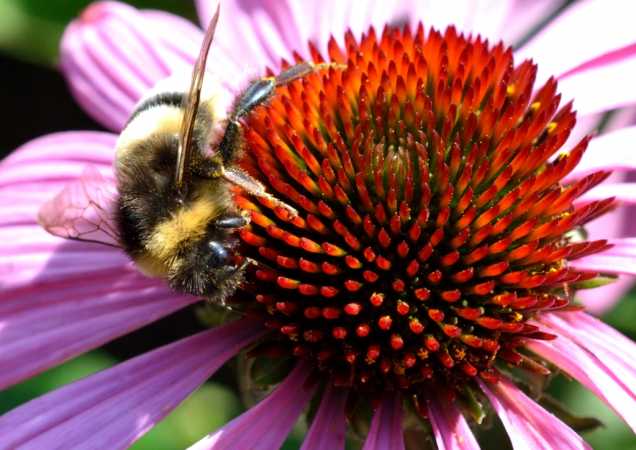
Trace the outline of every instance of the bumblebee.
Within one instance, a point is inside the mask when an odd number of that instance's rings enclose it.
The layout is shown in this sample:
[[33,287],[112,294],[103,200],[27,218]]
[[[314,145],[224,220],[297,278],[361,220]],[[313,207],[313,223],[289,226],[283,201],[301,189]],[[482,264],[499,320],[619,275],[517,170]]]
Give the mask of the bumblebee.
[[[218,6],[204,37],[200,53],[194,67],[189,92],[163,90],[148,97],[137,106],[117,141],[115,167],[118,195],[114,199],[114,211],[96,211],[98,216],[111,215],[117,230],[108,230],[108,220],[101,220],[96,227],[113,238],[111,242],[123,248],[144,274],[165,279],[174,290],[208,298],[221,303],[237,289],[243,278],[244,270],[249,261],[238,256],[235,230],[249,224],[249,217],[235,206],[231,193],[232,186],[238,186],[253,195],[266,198],[285,208],[293,215],[297,214],[294,209],[269,195],[261,184],[235,165],[242,143],[241,119],[273,95],[276,87],[300,78],[320,68],[310,63],[302,63],[291,67],[276,76],[254,80],[236,99],[227,118],[223,119],[216,109],[215,94],[202,90],[206,63],[220,11]],[[60,217],[44,225],[50,232],[67,237],[105,242],[103,238],[92,238],[85,233],[87,216],[83,213],[73,217]],[[67,192],[65,205],[79,203],[75,198]],[[85,204],[96,204],[90,199],[82,199]],[[42,216],[51,217],[51,206],[48,213]]]

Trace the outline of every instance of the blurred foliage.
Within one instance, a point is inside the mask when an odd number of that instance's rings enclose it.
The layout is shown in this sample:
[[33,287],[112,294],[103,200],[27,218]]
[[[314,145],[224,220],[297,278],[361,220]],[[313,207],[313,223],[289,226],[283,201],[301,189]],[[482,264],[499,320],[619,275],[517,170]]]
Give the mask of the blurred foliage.
[[[53,66],[57,61],[59,41],[66,25],[74,18],[89,4],[92,0],[0,0],[0,51],[25,61]],[[195,21],[196,15],[193,2],[181,0],[127,0],[123,1],[139,8],[148,8],[165,10],[178,14]]]

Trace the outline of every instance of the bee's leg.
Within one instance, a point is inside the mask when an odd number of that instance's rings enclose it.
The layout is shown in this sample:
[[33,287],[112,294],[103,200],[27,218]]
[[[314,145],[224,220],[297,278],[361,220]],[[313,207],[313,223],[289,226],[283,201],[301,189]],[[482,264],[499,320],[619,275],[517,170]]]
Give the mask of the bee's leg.
[[217,154],[210,156],[203,156],[196,153],[192,155],[192,161],[190,165],[192,172],[198,176],[211,179],[223,177],[224,172],[224,165],[222,157]]
[[240,187],[250,194],[267,200],[274,204],[275,206],[283,208],[288,212],[290,218],[298,216],[298,211],[291,206],[267,192],[264,186],[257,180],[252,177],[248,174],[236,168],[229,167],[225,169],[223,177],[230,182]]
[[253,81],[238,98],[228,120],[227,126],[222,140],[219,146],[219,150],[226,164],[231,161],[239,145],[240,139],[240,120],[257,106],[268,100],[273,94],[276,87],[286,84],[320,70],[335,66],[342,66],[335,63],[326,63],[316,64],[309,62],[303,62],[288,68],[275,77],[264,77]]
[[232,215],[226,215],[214,221],[214,226],[218,228],[224,228],[228,229],[241,228],[249,224],[250,220],[248,215],[234,214]]

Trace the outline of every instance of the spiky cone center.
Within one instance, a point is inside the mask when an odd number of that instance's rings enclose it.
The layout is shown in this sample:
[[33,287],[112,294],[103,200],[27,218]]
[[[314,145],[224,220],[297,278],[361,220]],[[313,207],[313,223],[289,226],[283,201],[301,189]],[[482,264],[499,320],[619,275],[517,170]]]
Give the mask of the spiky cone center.
[[[589,139],[585,138],[567,154],[552,158],[566,140],[576,120],[570,104],[560,107],[553,78],[533,94],[536,66],[527,60],[515,67],[511,49],[460,35],[451,27],[442,33],[419,26],[416,32],[388,28],[378,37],[372,28],[358,41],[347,32],[344,49],[331,39],[326,60],[337,64],[278,89],[272,101],[256,110],[245,123],[246,140],[242,166],[266,185],[269,191],[301,212],[292,218],[286,210],[239,193],[238,206],[251,213],[251,225],[240,232],[245,254],[259,263],[248,276],[251,308],[264,312],[273,331],[272,339],[297,358],[310,358],[337,383],[372,392],[391,387],[415,392],[432,381],[459,388],[477,375],[492,380],[495,364],[504,363],[541,371],[541,367],[520,350],[526,340],[553,338],[527,322],[543,312],[569,307],[568,284],[595,276],[569,267],[568,261],[605,248],[606,241],[572,242],[565,234],[611,208],[612,200],[573,206],[575,199],[608,175],[600,172],[568,185],[559,182],[578,164]],[[315,48],[310,48],[314,62],[326,61]]]

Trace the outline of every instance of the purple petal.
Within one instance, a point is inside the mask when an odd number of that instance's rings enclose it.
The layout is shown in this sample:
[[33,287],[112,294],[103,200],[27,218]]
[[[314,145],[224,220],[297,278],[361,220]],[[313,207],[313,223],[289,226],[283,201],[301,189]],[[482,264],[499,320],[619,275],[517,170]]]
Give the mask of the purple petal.
[[400,394],[394,391],[390,392],[386,391],[380,404],[374,413],[370,429],[364,444],[363,450],[404,450],[404,445],[402,425],[402,400]]
[[[20,148],[0,164],[0,347],[0,389],[13,384],[171,313],[195,301],[194,297],[177,296],[161,284],[140,275],[121,251],[106,246],[60,239],[46,233],[36,222],[37,213],[43,203],[64,186],[77,178],[88,163],[94,164],[111,177],[112,148],[116,137],[107,133],[71,132],[47,136],[33,141]],[[51,177],[47,170],[57,166],[60,170]]]
[[147,16],[132,7],[116,2],[97,2],[88,7],[79,18],[69,25],[62,39],[60,60],[62,69],[70,84],[71,91],[85,110],[106,127],[116,131],[121,130],[133,110],[134,106],[152,86],[175,71],[191,67],[192,57],[198,50],[195,27],[187,25],[184,19],[164,14],[151,13]]
[[303,442],[301,450],[336,450],[345,448],[346,421],[345,416],[345,405],[347,398],[347,390],[334,387],[330,382],[323,393],[320,406],[313,420],[310,428]]
[[613,246],[599,253],[590,255],[572,261],[571,265],[580,269],[592,271],[597,271],[603,273],[636,275],[636,238],[625,238],[621,239],[613,239],[609,241]]
[[479,445],[476,440],[462,413],[451,398],[442,392],[432,392],[430,397],[427,401],[429,416],[436,442],[439,450],[479,450]]
[[564,450],[571,450],[592,449],[589,445],[574,431],[556,417],[544,409],[526,395],[509,380],[502,378],[498,383],[486,385],[483,381],[478,380],[481,388],[486,395],[504,425],[515,450],[555,449]]
[[554,341],[533,341],[526,346],[540,356],[552,362],[586,387],[606,403],[636,431],[636,345],[630,340],[602,322],[583,312],[559,314],[545,314],[540,317],[540,323],[549,327],[546,331],[552,331],[560,336]]
[[631,170],[636,170],[636,153],[633,148],[636,141],[636,126],[631,126],[601,135],[591,140],[585,153],[582,159],[569,176],[568,179],[580,178],[600,170],[624,171]]
[[214,433],[207,436],[189,448],[194,450],[215,449],[213,450],[230,449],[257,448],[261,450],[276,450],[280,447],[315,390],[315,385],[309,383],[308,379],[311,372],[311,366],[307,363],[301,361],[287,377],[269,396],[240,416],[236,418]]
[[124,449],[140,437],[172,410],[223,364],[262,333],[262,328],[252,320],[242,320],[218,328],[197,334],[128,361],[72,384],[25,404],[0,418],[0,432],[3,448],[51,448]]
[[[611,8],[604,0],[593,0],[582,2],[578,2],[569,7],[516,53],[516,57],[523,59],[533,58],[538,64],[539,70],[537,78],[538,83],[543,83],[549,76],[562,74],[586,61],[613,50],[627,46],[636,40],[636,30],[633,25],[633,7],[631,3],[620,6],[614,4]],[[628,92],[629,88],[625,83],[629,83],[629,78],[623,78],[624,94]],[[608,84],[604,83],[597,88],[605,90]]]
[[[178,296],[153,280],[141,276],[133,268],[124,268],[125,259],[112,251],[100,251],[85,245],[71,245],[61,249],[49,258],[41,276],[34,277],[31,283],[21,288],[3,288],[0,294],[0,366],[4,368],[0,373],[0,388],[4,388],[143,326],[197,301],[195,297]],[[40,253],[36,251],[26,251],[14,258],[40,259]]]

